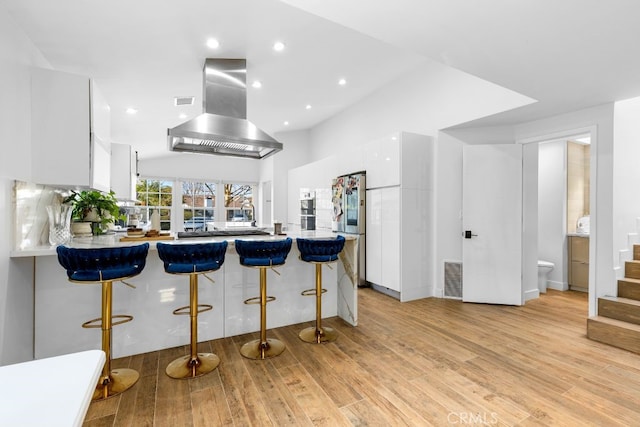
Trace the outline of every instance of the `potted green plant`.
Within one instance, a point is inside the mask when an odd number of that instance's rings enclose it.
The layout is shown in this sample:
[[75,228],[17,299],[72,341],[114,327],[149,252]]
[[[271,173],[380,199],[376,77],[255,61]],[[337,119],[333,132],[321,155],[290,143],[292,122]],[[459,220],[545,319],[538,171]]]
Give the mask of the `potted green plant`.
[[124,219],[124,215],[120,215],[120,209],[118,205],[113,191],[106,193],[96,190],[85,190],[78,192],[72,190],[70,195],[62,202],[72,205],[73,209],[72,214],[72,220],[77,221],[93,222],[92,228],[93,234],[102,234],[106,229],[118,219]]

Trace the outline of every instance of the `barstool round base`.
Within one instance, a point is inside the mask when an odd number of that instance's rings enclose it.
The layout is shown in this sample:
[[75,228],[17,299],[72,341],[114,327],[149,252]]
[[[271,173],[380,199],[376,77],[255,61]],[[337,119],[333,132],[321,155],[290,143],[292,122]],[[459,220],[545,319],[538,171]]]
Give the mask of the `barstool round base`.
[[285,348],[285,344],[281,341],[277,339],[267,338],[266,343],[262,343],[259,338],[246,343],[241,347],[240,352],[245,358],[260,360],[277,356],[284,352]]
[[197,363],[193,363],[190,355],[183,356],[176,359],[167,366],[165,371],[168,376],[175,379],[185,379],[198,377],[211,372],[217,368],[220,362],[219,356],[211,353],[197,353]]
[[109,382],[105,385],[101,383],[97,385],[92,398],[93,401],[101,400],[115,396],[129,389],[136,383],[139,378],[139,374],[136,370],[125,368],[121,368],[110,371]]
[[321,331],[318,331],[315,326],[303,329],[299,334],[299,338],[303,341],[309,343],[322,343],[335,341],[337,338],[337,332],[332,328],[327,327],[323,327]]

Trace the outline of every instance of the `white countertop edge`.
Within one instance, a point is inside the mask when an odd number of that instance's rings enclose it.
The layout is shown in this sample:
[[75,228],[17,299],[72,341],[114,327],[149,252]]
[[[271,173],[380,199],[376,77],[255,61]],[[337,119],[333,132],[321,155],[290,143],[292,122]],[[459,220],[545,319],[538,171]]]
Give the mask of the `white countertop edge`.
[[[289,233],[280,235],[258,235],[203,237],[168,240],[159,240],[119,241],[120,235],[101,236],[90,238],[81,238],[76,240],[72,240],[70,246],[77,248],[92,248],[126,246],[131,246],[147,242],[150,243],[150,249],[155,251],[157,242],[178,244],[183,243],[198,243],[217,242],[226,240],[232,246],[237,239],[244,240],[282,240],[289,237],[294,240],[298,238],[330,238],[339,235],[343,236],[348,240],[356,239],[358,235],[354,234],[337,233],[327,230],[318,230]],[[56,256],[55,246],[39,246],[31,248],[13,250],[9,253],[11,258],[46,256]]]
[[80,352],[0,367],[0,425],[42,426],[82,426],[98,380],[106,359],[104,352],[99,349]]

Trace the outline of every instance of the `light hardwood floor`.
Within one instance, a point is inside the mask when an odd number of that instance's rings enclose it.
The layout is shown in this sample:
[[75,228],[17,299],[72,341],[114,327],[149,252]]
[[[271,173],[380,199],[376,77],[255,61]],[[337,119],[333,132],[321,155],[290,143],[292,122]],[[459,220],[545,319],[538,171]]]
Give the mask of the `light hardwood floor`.
[[339,331],[337,342],[321,345],[305,344],[296,335],[308,323],[270,330],[268,334],[284,341],[288,348],[280,357],[264,361],[246,360],[239,353],[240,345],[255,334],[200,343],[203,351],[213,351],[221,357],[221,364],[214,373],[192,380],[172,380],[163,371],[170,360],[188,352],[187,346],[114,360],[114,366],[127,366],[140,370],[141,378],[132,389],[121,395],[90,406],[84,426],[255,426],[273,425],[376,426],[399,425],[417,426],[436,425],[535,425],[586,426],[640,425],[640,355],[586,339],[587,294],[553,291],[520,307],[468,304],[453,300],[431,299],[402,303],[369,289],[360,289],[359,294],[359,326],[354,329],[335,317],[325,322]]

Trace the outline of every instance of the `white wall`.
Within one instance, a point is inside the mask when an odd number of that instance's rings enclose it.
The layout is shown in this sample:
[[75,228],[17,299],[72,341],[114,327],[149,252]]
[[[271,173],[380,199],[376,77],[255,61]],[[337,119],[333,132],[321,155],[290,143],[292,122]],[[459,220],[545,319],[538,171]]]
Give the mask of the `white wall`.
[[525,144],[523,149],[523,231],[522,276],[523,298],[523,302],[539,296],[537,281],[538,237],[538,150],[537,144]]
[[160,178],[179,178],[197,180],[220,180],[253,183],[258,183],[260,175],[260,163],[265,160],[260,160],[202,154],[182,153],[171,152],[165,156],[139,160],[138,171],[141,177]]
[[11,155],[0,156],[0,365],[15,363],[33,359],[33,262],[32,258],[22,259],[10,258],[13,226],[12,209],[13,179],[29,180],[31,173],[30,114],[30,67],[51,68],[40,53],[12,20],[4,8],[0,6],[0,94],[0,114],[2,121],[0,128],[0,145],[11,151]]
[[555,267],[550,273],[548,286],[553,289],[564,290],[568,289],[567,270],[566,207],[566,140],[562,139],[539,144],[538,191],[538,259],[554,263]]
[[[311,161],[309,145],[309,131],[293,131],[291,132],[282,132],[276,134],[276,139],[283,143],[283,151],[275,155],[273,161],[273,170],[274,214],[273,219],[285,224],[290,223],[291,219],[288,212],[288,207],[291,202],[288,191],[288,174],[290,169],[298,167]],[[298,203],[297,195],[294,202]]]
[[399,130],[424,135],[435,135],[438,130],[451,126],[521,106],[531,102],[529,98],[460,71],[453,70],[438,63],[429,61],[423,65],[385,86],[344,111],[311,129],[311,158],[316,160],[339,153],[344,147],[362,144]]
[[[614,136],[615,146],[614,155],[613,180],[614,184],[613,189],[614,225],[613,246],[614,250],[633,249],[628,246],[628,233],[640,232],[637,228],[640,225],[637,220],[640,216],[640,199],[639,195],[640,169],[640,97],[614,103]],[[623,277],[624,263],[617,256],[613,261],[620,269],[619,277]]]
[[435,235],[433,252],[434,256],[435,288],[434,295],[440,297],[444,296],[444,263],[448,261],[462,262],[462,153],[463,141],[445,132],[439,132],[434,147],[434,162],[435,172],[434,179],[435,189],[434,231]]

